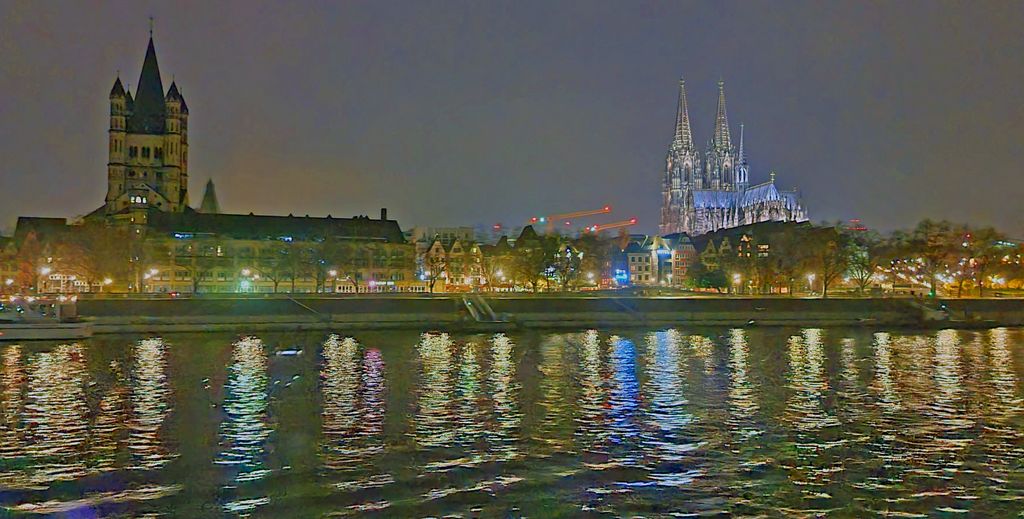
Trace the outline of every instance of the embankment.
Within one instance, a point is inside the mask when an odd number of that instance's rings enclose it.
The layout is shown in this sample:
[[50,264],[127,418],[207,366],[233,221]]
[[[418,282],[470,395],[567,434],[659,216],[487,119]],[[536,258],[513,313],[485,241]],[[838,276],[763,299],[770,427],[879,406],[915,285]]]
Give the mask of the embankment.
[[[487,296],[483,301],[491,308],[496,319],[475,320],[461,296],[382,297],[362,296],[358,297],[234,297],[166,299],[99,299],[79,301],[78,313],[93,322],[96,333],[193,331],[198,329],[215,331],[263,331],[270,330],[419,328],[493,331],[520,328],[559,328],[700,325],[737,326],[1020,326],[1024,325],[1024,300],[983,299],[946,301],[947,312],[929,311],[925,306],[908,299],[835,299],[628,297]],[[936,308],[938,301],[927,305]]]

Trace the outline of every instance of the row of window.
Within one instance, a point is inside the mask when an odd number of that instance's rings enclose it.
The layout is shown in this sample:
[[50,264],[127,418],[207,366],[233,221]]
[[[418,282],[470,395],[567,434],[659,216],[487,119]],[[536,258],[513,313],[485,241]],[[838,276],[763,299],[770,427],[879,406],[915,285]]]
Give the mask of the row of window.
[[129,157],[132,158],[140,157],[144,159],[147,159],[151,157],[155,159],[162,160],[164,156],[162,147],[157,147],[151,148],[147,146],[142,147],[136,146],[130,146],[128,152]]
[[[161,182],[163,181],[163,171],[155,171],[155,177],[156,181]],[[128,177],[133,178],[137,177],[138,173],[134,170],[129,170]],[[141,173],[142,178],[149,178],[149,172],[144,169]]]

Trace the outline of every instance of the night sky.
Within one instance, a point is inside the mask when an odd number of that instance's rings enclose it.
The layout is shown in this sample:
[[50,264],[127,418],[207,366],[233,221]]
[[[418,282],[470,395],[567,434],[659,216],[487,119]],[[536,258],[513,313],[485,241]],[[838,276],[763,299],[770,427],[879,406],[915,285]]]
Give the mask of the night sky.
[[198,205],[206,179],[213,177],[224,212],[347,216],[376,213],[385,205],[402,226],[506,223],[519,226],[532,215],[613,205],[615,217],[638,216],[645,231],[656,230],[665,157],[672,134],[679,76],[685,76],[695,137],[701,150],[711,134],[718,78],[724,79],[734,140],[744,122],[752,182],[762,182],[773,169],[782,187],[800,187],[814,221],[860,217],[871,227],[900,229],[926,216],[993,225],[1024,238],[1024,90],[1024,2],[584,2],[334,2],[324,5],[282,3],[136,2],[20,2],[0,1],[0,230],[11,231],[16,215],[75,217],[102,205],[106,183],[108,93],[118,71],[134,93],[146,46],[149,16],[155,17],[155,43],[165,87],[175,78],[189,104],[191,204]]

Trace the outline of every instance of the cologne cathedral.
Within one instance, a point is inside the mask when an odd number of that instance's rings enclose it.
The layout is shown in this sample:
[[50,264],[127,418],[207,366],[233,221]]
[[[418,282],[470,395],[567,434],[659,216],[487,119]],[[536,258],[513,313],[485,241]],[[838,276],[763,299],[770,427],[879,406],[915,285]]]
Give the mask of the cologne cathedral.
[[682,232],[694,236],[726,228],[768,221],[807,221],[807,213],[796,191],[786,191],[776,188],[774,172],[766,183],[749,185],[749,166],[744,151],[742,124],[738,146],[733,145],[727,116],[723,81],[719,81],[719,97],[713,134],[702,155],[695,146],[688,113],[684,81],[680,81],[680,88],[674,138],[668,151],[662,189],[663,195],[660,231],[662,235]]

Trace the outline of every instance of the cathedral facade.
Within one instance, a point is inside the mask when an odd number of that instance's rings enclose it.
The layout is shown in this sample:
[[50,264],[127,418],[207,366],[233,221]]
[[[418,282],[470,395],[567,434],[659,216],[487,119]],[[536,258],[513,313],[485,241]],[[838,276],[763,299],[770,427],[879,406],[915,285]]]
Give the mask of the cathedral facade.
[[694,144],[688,112],[684,81],[680,81],[679,98],[674,136],[667,155],[662,188],[663,197],[660,230],[661,235],[684,233],[694,236],[722,229],[766,221],[805,221],[809,218],[797,192],[780,190],[775,185],[775,174],[771,174],[769,181],[754,185],[749,183],[749,166],[744,151],[742,124],[738,146],[733,145],[726,109],[724,83],[719,81],[719,97],[713,134],[704,152],[699,152]]

